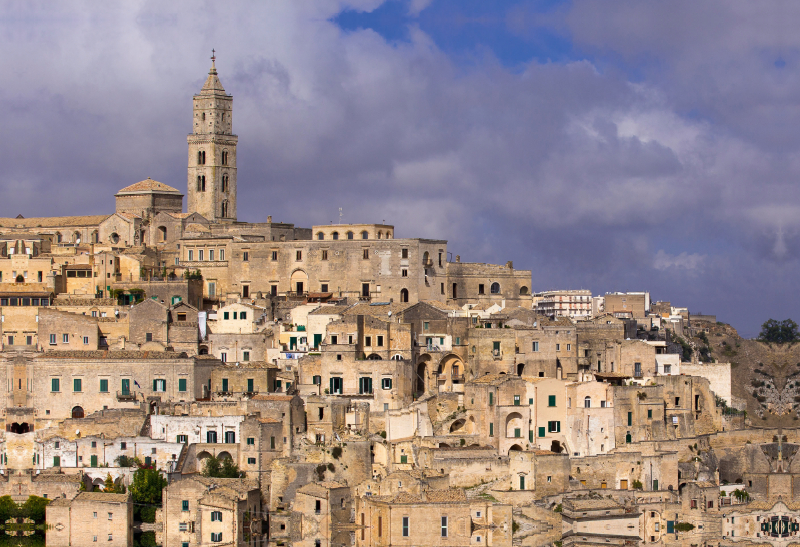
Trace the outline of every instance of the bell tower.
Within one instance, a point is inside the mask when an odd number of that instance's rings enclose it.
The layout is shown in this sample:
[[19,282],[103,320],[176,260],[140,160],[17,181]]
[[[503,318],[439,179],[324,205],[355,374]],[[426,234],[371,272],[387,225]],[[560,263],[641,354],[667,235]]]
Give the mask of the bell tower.
[[193,97],[193,132],[187,137],[188,147],[188,213],[196,212],[212,222],[236,221],[237,213],[236,209],[237,187],[236,149],[239,137],[232,134],[232,97],[226,93],[218,77],[215,65],[215,57],[212,50],[212,64],[207,79],[200,92]]

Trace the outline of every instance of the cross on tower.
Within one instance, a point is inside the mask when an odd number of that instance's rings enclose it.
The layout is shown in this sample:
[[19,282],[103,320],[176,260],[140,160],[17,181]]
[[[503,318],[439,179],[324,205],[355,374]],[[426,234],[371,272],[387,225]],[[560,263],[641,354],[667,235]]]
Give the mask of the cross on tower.
[[215,51],[212,47],[212,55],[211,60],[214,61],[215,61]]

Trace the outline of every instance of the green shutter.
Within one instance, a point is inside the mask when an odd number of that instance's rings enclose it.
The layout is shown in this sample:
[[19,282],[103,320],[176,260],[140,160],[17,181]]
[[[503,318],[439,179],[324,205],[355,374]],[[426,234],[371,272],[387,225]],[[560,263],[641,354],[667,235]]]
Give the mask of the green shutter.
[[520,487],[519,485],[520,490],[525,490],[525,477],[522,475],[520,475],[519,479],[521,480],[519,481]]
[[556,396],[554,395],[549,395],[548,398],[548,406],[551,407],[556,407]]
[[521,430],[522,429],[516,428],[514,430],[514,437],[517,438],[521,438]]
[[186,392],[187,390],[187,379],[185,378],[180,378],[178,382],[179,389],[179,392]]
[[51,381],[51,391],[54,392],[59,392],[60,390],[60,380],[57,378],[53,378]]
[[533,405],[533,398],[529,398],[529,405]]
[[154,391],[154,393],[157,389],[157,380],[154,379],[152,382],[152,391]]
[[100,382],[100,392],[104,393],[108,392],[108,380],[106,379],[101,379]]
[[652,410],[650,409],[648,409],[648,419],[651,419],[652,417]]
[[658,491],[658,480],[653,480],[653,488],[652,486],[653,491]]
[[82,390],[82,384],[81,379],[77,378],[73,380],[73,391],[76,392],[81,392]]
[[541,437],[545,437],[546,435],[545,431],[545,427],[539,427],[538,430],[538,436]]
[[627,420],[628,426],[632,426],[632,412],[628,412],[627,415]]
[[534,433],[533,430],[529,430],[529,442],[533,443],[533,437]]
[[274,450],[275,448],[275,438],[276,437],[272,436],[270,438],[270,449]]
[[59,467],[61,462],[60,457],[61,456],[54,456],[53,459],[53,466],[55,467]]
[[228,380],[227,378],[223,378],[222,381],[222,385],[221,389],[223,392],[227,392],[228,390]]
[[121,391],[123,395],[129,395],[130,393],[130,380],[128,379],[122,379],[121,382]]
[[489,425],[489,436],[493,436],[494,434],[494,425],[495,424],[491,423]]
[[254,379],[247,379],[247,389],[248,393],[252,393],[255,391],[254,388]]
[[401,455],[400,462],[402,464],[406,464],[407,462],[407,456],[405,455]]
[[519,406],[521,402],[520,397],[519,395],[515,395],[514,398],[514,404],[515,406]]
[[493,404],[493,393],[491,392],[489,392],[489,405],[492,406]]
[[90,465],[93,469],[94,468],[98,467],[98,459],[97,455],[92,455],[90,459],[91,462]]
[[329,380],[329,393],[332,394],[333,394],[334,390],[334,379],[332,376]]

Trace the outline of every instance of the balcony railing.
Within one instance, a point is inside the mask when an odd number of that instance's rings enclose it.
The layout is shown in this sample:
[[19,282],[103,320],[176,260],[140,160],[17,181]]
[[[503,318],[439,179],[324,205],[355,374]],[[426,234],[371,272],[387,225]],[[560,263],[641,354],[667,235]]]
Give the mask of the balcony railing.
[[118,401],[136,401],[137,397],[135,392],[127,391],[117,391],[116,396]]

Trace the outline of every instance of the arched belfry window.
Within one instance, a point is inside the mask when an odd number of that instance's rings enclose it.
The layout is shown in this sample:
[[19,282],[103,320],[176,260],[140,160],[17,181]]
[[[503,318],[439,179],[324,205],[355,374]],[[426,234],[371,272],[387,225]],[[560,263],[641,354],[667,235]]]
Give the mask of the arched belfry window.
[[337,240],[339,239],[339,235],[338,232],[334,231],[332,234],[332,238],[333,240]]
[[201,165],[205,165],[206,161],[205,160],[205,151],[198,151],[198,164]]
[[500,287],[499,283],[495,282],[491,284],[491,286],[490,290],[491,294],[499,294],[500,292]]
[[368,232],[366,231],[362,231],[361,233],[362,239],[366,240],[367,238],[368,240]]
[[222,191],[227,193],[228,189],[228,184],[229,178],[228,174],[223,174],[222,179]]
[[223,151],[222,154],[222,165],[227,165],[228,159],[228,153],[227,151]]
[[197,191],[202,192],[206,191],[205,190],[205,176],[198,176],[197,179]]
[[221,217],[223,218],[227,218],[228,216],[228,201],[224,200],[221,205]]

